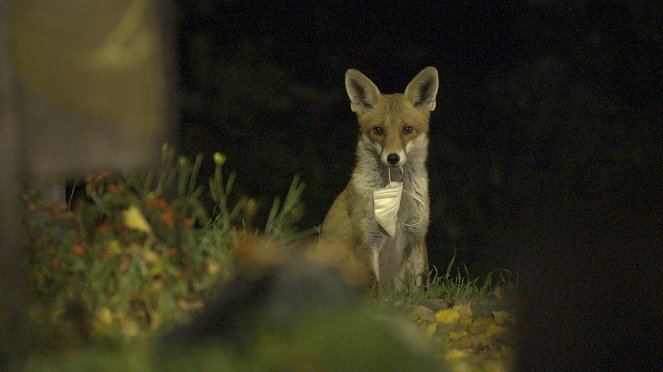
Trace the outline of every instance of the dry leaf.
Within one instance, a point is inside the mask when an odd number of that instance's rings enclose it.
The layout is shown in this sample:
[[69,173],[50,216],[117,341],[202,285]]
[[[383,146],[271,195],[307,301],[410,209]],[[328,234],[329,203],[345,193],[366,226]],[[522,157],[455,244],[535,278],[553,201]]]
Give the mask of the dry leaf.
[[151,235],[152,231],[151,227],[143,215],[139,208],[132,204],[127,210],[122,213],[123,222],[126,227],[132,229],[142,231]]
[[438,323],[443,324],[452,324],[458,322],[460,315],[456,307],[453,307],[449,309],[443,309],[439,311],[435,314],[435,318]]

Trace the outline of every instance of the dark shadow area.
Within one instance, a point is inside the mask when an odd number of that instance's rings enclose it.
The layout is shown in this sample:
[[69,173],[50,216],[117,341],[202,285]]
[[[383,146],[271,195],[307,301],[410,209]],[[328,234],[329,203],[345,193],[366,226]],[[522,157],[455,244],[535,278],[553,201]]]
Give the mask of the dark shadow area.
[[497,268],[515,268],[511,226],[522,217],[534,194],[565,193],[584,188],[573,179],[577,173],[611,183],[611,167],[651,164],[660,136],[654,133],[654,124],[659,118],[661,101],[654,67],[660,39],[656,32],[661,12],[650,2],[500,2],[489,6],[483,2],[429,2],[378,7],[368,3],[336,2],[321,4],[278,5],[272,2],[177,2],[182,148],[188,153],[221,151],[228,154],[228,168],[237,170],[240,190],[260,199],[263,219],[273,196],[286,189],[295,173],[305,181],[306,227],[319,224],[352,172],[357,134],[357,124],[344,91],[343,74],[350,66],[361,70],[387,92],[401,91],[411,76],[427,65],[435,65],[441,73],[437,108],[432,116],[429,167],[432,217],[428,237],[430,262],[444,268],[453,254],[475,274],[484,274]]

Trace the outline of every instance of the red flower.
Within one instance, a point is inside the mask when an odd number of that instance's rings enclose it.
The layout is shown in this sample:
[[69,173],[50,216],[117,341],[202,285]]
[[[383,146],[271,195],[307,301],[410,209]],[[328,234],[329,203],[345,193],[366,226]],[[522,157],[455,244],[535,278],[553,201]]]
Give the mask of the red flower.
[[168,203],[167,202],[167,201],[161,198],[150,198],[152,199],[148,199],[146,203],[149,206],[155,206],[162,209],[166,208]]
[[38,208],[37,204],[35,202],[31,201],[28,204],[28,209],[33,212],[37,210]]
[[174,225],[174,217],[172,212],[168,211],[164,212],[160,215],[160,220],[164,222],[168,227],[172,228]]
[[109,260],[113,259],[114,256],[112,252],[106,252],[104,256],[105,259]]
[[169,256],[174,257],[178,256],[179,254],[179,250],[177,248],[173,247],[171,248],[169,248],[168,252]]
[[189,228],[193,226],[194,222],[193,218],[188,217],[183,220],[183,226],[187,228]]
[[108,186],[108,192],[112,194],[118,194],[120,193],[120,189],[116,186],[112,184]]
[[72,248],[72,253],[79,256],[83,256],[84,255],[86,250],[84,246],[81,244],[77,245]]

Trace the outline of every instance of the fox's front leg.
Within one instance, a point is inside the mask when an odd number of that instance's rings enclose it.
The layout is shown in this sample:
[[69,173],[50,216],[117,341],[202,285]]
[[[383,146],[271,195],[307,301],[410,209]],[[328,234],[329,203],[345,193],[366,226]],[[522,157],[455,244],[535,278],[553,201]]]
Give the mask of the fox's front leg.
[[428,258],[426,245],[424,241],[417,243],[407,259],[406,265],[407,271],[407,277],[409,278],[414,276],[416,281],[416,285],[421,287],[427,280],[429,271],[428,264]]
[[414,246],[409,255],[404,261],[398,274],[393,279],[394,287],[396,291],[402,291],[406,286],[410,280],[414,279],[417,286],[422,287],[426,282],[428,275],[428,264],[426,247],[424,242],[420,242]]

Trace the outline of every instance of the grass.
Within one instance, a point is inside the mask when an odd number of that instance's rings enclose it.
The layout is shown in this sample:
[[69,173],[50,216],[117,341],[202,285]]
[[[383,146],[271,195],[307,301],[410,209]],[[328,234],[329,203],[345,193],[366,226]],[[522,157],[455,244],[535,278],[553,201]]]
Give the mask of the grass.
[[455,254],[447,266],[446,271],[441,275],[435,266],[431,271],[428,279],[424,286],[410,285],[416,281],[414,277],[405,280],[405,290],[399,291],[395,290],[393,283],[384,285],[379,292],[379,296],[387,299],[405,301],[416,301],[430,299],[444,299],[454,303],[482,298],[489,295],[499,288],[508,292],[514,288],[511,271],[501,270],[489,273],[482,282],[479,277],[472,277],[464,264],[462,272],[460,267],[455,266]]

